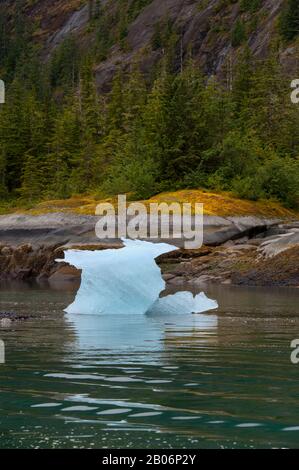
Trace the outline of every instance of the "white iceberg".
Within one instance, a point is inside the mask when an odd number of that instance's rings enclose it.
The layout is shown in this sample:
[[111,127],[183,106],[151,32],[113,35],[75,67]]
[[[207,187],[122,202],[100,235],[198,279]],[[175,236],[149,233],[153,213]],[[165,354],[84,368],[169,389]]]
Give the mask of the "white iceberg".
[[57,262],[65,262],[82,270],[81,283],[74,302],[66,309],[66,313],[95,314],[140,314],[161,312],[162,313],[198,313],[217,308],[217,303],[213,300],[208,299],[203,293],[194,297],[191,292],[182,292],[162,298],[158,297],[165,288],[165,282],[161,275],[161,270],[154,260],[160,255],[178,249],[172,245],[161,243],[152,243],[139,240],[123,240],[124,248],[99,251],[65,250],[65,259]]
[[176,314],[201,313],[210,310],[219,308],[217,302],[208,298],[203,292],[195,296],[190,292],[182,291],[184,292],[178,292],[173,295],[169,295],[158,299],[150,309],[147,313],[154,314]]

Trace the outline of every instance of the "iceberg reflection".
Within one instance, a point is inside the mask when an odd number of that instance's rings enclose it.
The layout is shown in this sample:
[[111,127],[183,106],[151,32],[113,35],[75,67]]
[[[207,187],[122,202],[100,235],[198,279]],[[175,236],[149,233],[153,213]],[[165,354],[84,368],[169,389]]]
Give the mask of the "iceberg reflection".
[[[185,334],[188,337],[199,334],[203,337],[212,333],[213,337],[217,334],[218,322],[218,317],[215,315],[179,315],[177,314],[168,316],[155,314],[137,315],[86,315],[70,314],[65,318],[73,327],[77,337],[77,341],[76,348],[96,357],[98,352],[111,351],[115,354],[114,360],[121,357],[119,353],[139,350],[141,352],[149,351],[153,352],[162,350],[165,346],[165,340],[172,338],[181,338],[183,342],[186,341]],[[109,354],[109,361],[113,360]]]

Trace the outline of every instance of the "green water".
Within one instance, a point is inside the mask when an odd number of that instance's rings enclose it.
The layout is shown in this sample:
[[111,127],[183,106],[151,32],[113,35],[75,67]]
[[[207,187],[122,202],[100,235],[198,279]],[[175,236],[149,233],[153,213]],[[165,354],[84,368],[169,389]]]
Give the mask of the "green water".
[[219,310],[204,316],[199,315],[163,317],[133,316],[111,317],[68,316],[63,314],[63,308],[73,300],[74,292],[18,287],[3,288],[0,292],[0,311],[17,311],[35,316],[9,329],[0,329],[0,337],[6,344],[6,365],[0,365],[0,448],[204,448],[299,447],[299,366],[292,365],[290,359],[290,341],[299,336],[299,290],[277,289],[270,290],[223,287],[208,288],[207,294],[219,301]]

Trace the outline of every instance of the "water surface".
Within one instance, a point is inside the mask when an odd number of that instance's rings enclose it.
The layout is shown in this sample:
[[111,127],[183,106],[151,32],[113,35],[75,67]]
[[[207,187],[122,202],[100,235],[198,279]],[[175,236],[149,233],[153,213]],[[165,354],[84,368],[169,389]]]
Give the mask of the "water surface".
[[22,312],[31,316],[28,320],[14,324],[10,329],[0,329],[0,336],[6,343],[6,365],[0,365],[0,448],[202,448],[299,447],[299,366],[292,365],[290,359],[290,341],[299,336],[298,290],[213,287],[206,289],[206,295],[219,301],[219,309],[206,315],[164,316],[136,316],[132,315],[112,316],[64,315],[63,310],[74,299],[74,292],[65,290],[58,291],[20,285],[2,288],[0,292],[0,311]]

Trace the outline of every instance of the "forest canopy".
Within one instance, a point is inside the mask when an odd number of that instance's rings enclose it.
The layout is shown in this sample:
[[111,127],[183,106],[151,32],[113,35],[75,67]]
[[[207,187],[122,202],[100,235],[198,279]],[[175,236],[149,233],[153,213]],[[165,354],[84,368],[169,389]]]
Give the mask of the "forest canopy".
[[[49,198],[67,198],[75,194],[95,193],[103,195],[129,193],[136,198],[146,198],[163,190],[198,187],[229,191],[241,197],[251,199],[274,198],[289,206],[297,206],[299,197],[299,107],[290,102],[290,81],[285,75],[280,65],[276,46],[265,60],[256,60],[246,46],[240,49],[237,62],[219,78],[204,76],[190,53],[178,72],[173,65],[178,53],[178,38],[168,25],[156,31],[152,47],[168,44],[165,53],[149,78],[143,75],[139,67],[140,57],[136,56],[133,64],[125,73],[119,65],[110,92],[105,94],[98,93],[94,72],[94,57],[104,57],[111,42],[111,33],[98,10],[92,18],[93,28],[100,26],[95,48],[91,53],[82,51],[75,37],[68,36],[56,50],[47,64],[41,62],[38,46],[30,40],[32,27],[22,14],[21,8],[15,20],[14,35],[8,36],[4,27],[5,17],[1,16],[0,33],[0,69],[7,85],[7,100],[0,110],[0,198],[4,201],[17,200],[31,203]],[[299,18],[291,20],[285,11],[281,23],[286,38],[291,38]],[[125,38],[125,25],[119,24],[119,41]],[[135,9],[130,12],[133,18],[139,10]]]

